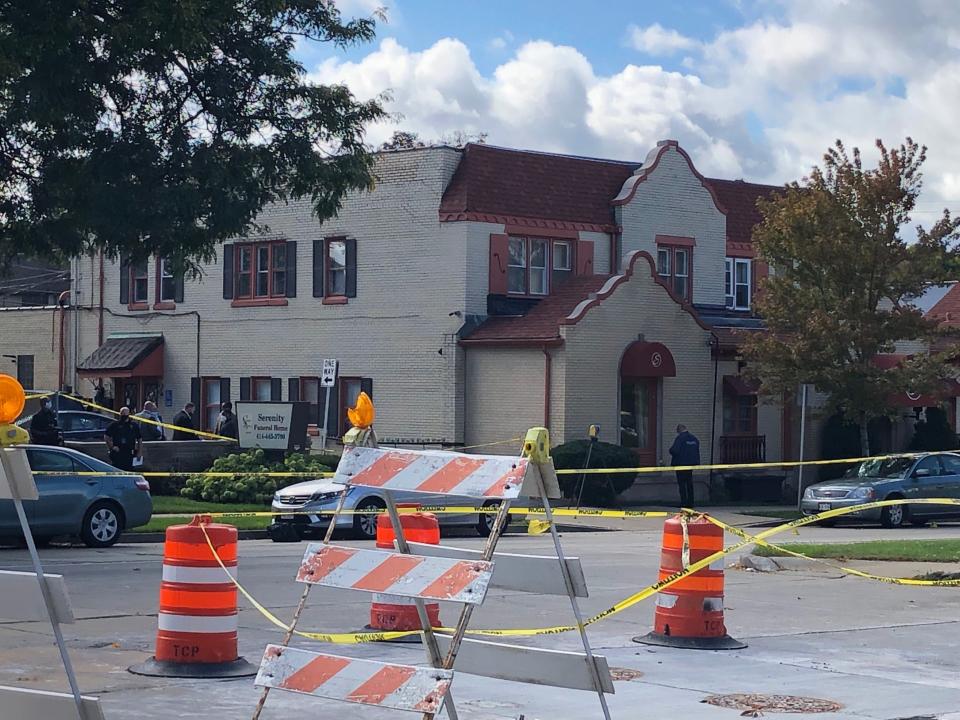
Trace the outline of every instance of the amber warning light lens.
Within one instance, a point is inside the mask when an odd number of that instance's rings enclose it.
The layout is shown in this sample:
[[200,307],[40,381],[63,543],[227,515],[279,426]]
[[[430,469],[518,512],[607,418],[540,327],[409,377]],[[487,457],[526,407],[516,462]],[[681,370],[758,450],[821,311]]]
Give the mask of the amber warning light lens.
[[13,423],[22,413],[25,405],[25,396],[24,389],[16,379],[8,375],[0,374],[0,425]]
[[371,427],[375,419],[375,408],[371,399],[365,392],[360,392],[355,407],[347,409],[348,419],[354,428],[367,429]]

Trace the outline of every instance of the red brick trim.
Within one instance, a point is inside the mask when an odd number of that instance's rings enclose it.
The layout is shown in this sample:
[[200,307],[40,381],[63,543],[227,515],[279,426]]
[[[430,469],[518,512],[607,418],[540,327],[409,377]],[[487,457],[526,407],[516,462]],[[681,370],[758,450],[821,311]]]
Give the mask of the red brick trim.
[[176,303],[172,302],[165,301],[163,302],[158,302],[153,305],[154,310],[176,310]]
[[603,224],[524,217],[476,212],[439,212],[439,222],[451,222],[470,221],[496,223],[513,226],[517,226],[513,231],[520,233],[528,233],[546,230],[557,230],[599,232],[605,233],[618,232],[618,226],[614,224]]
[[[685,159],[691,171],[710,194],[716,207],[723,215],[727,215],[727,210],[720,202],[716,193],[705,178],[695,167],[686,151],[681,148],[677,140],[668,140],[658,144],[658,150],[656,156],[651,164],[642,168],[634,175],[627,179],[619,196],[610,203],[615,206],[629,203],[635,195],[637,188],[657,167],[661,159],[668,149],[673,148]],[[629,190],[625,196],[624,192],[630,184]]]
[[348,298],[345,296],[341,296],[329,296],[322,298],[322,305],[344,305],[348,303]]
[[231,307],[249,307],[272,306],[287,306],[288,302],[286,298],[278,297],[271,297],[269,298],[248,298],[234,299],[231,303]]
[[535,227],[530,225],[518,224],[505,224],[504,229],[504,233],[510,235],[518,235],[540,237],[545,237],[559,239],[568,239],[575,240],[579,239],[579,231],[570,229],[560,228],[551,228]]
[[480,339],[472,340],[468,338],[459,340],[458,343],[461,346],[483,346],[548,348],[562,346],[565,341],[559,337],[551,337],[547,338],[539,337],[531,337],[529,338],[500,338]]
[[140,302],[136,303],[129,303],[126,308],[130,311],[145,311],[150,309],[148,302]]
[[657,234],[655,237],[655,243],[659,245],[667,245],[677,247],[696,247],[696,241],[694,237],[689,237],[666,235]]
[[741,242],[726,240],[726,257],[735,257],[751,259],[756,257],[756,250],[751,242]]

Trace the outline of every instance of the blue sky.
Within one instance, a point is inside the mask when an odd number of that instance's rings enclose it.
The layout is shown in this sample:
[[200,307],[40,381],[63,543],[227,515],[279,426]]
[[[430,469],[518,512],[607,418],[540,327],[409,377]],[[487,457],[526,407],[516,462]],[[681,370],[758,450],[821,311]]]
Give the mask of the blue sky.
[[704,174],[779,183],[800,178],[836,138],[869,151],[877,137],[893,145],[909,135],[930,147],[926,189],[918,220],[932,219],[945,204],[960,207],[960,149],[954,119],[960,109],[960,2],[953,0],[681,0],[670,2],[607,0],[600,2],[538,1],[338,0],[345,15],[365,14],[386,3],[389,22],[380,25],[375,42],[343,51],[319,44],[301,45],[299,56],[315,81],[346,83],[359,98],[390,92],[391,122],[369,128],[368,141],[375,146],[397,129],[412,130],[427,140],[439,140],[457,131],[488,133],[489,142],[507,146],[638,160],[661,139],[678,139]]

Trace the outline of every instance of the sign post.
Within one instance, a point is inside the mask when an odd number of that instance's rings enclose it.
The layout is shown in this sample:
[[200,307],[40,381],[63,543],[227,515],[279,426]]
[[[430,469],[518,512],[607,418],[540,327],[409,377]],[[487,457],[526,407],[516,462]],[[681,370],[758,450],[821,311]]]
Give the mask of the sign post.
[[805,437],[807,404],[809,383],[802,384],[801,415],[800,441],[799,456],[798,478],[797,507],[800,511],[802,507],[804,466],[803,463],[805,456]]
[[321,448],[325,451],[327,439],[329,434],[329,424],[332,394],[337,381],[338,369],[338,360],[331,358],[323,359],[320,383],[326,390],[326,406],[324,418]]

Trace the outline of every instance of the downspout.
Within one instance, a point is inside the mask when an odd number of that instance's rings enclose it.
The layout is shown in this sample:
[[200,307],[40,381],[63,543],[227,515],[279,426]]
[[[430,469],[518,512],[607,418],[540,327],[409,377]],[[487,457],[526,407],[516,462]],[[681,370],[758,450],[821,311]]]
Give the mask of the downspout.
[[544,427],[549,430],[551,421],[551,393],[552,371],[552,358],[547,347],[543,346],[543,351],[545,359],[544,372],[544,406],[543,413],[544,417],[543,421]]
[[105,283],[104,254],[101,249],[99,261],[99,313],[98,336],[98,347],[103,346],[104,336],[104,297]]
[[201,317],[199,312],[194,312],[196,319],[196,376],[199,381],[200,375],[200,354],[201,332]]
[[714,358],[714,368],[713,391],[711,431],[710,454],[709,488],[713,488],[713,473],[715,440],[717,400],[718,368],[719,356],[719,340],[717,336],[711,333],[710,345],[713,350]]
[[68,290],[63,292],[58,296],[57,305],[60,311],[59,351],[58,366],[58,390],[62,390],[64,386],[65,374],[65,301],[70,299],[70,291]]

